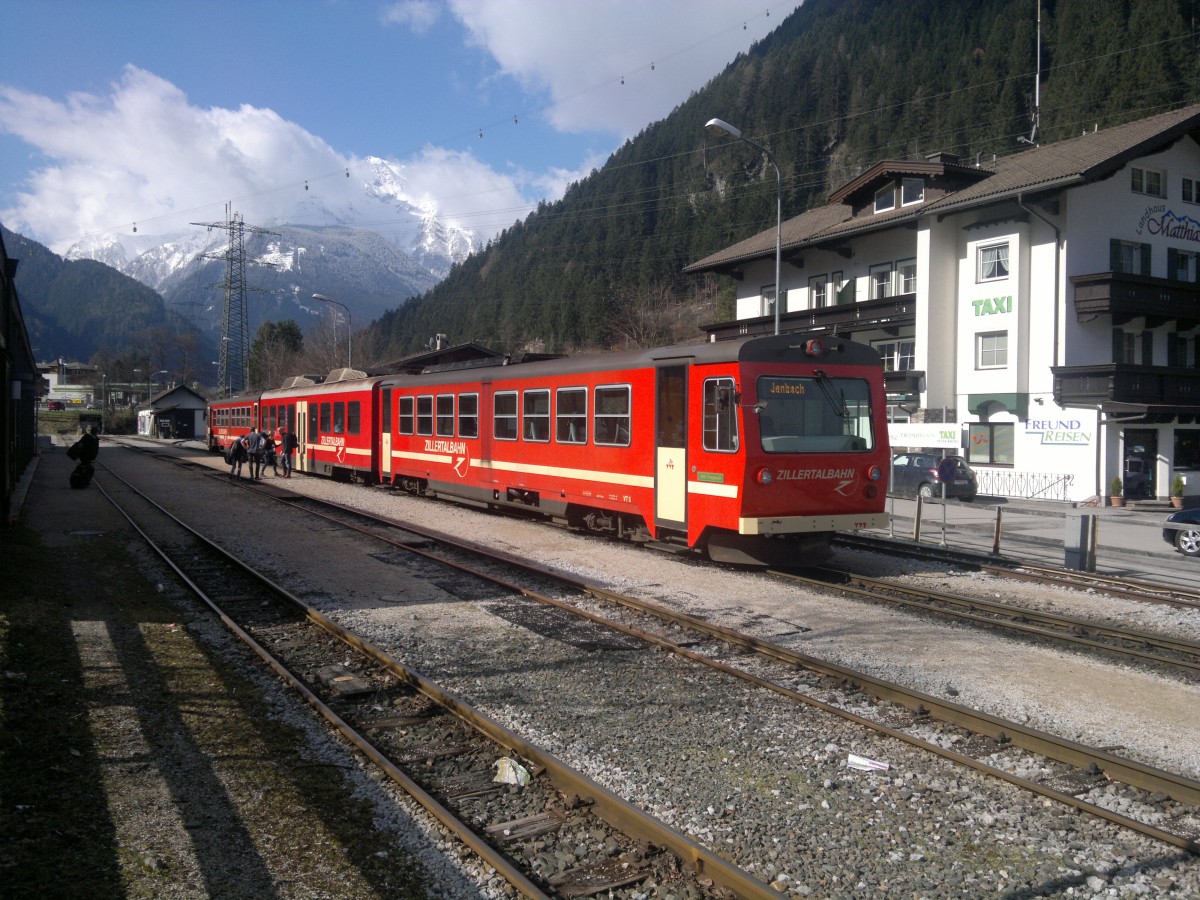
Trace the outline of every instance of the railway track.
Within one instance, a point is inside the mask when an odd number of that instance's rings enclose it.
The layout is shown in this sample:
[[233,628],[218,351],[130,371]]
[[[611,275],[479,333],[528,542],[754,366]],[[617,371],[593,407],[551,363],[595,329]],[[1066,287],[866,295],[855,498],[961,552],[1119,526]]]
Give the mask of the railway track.
[[940,548],[861,533],[842,533],[835,538],[835,544],[898,556],[948,563],[978,570],[1000,577],[1099,593],[1109,596],[1188,609],[1200,609],[1200,591],[1143,579],[1135,579],[1067,569],[1020,560],[1010,560],[971,551]]
[[[704,665],[973,770],[1004,781],[1048,799],[1194,853],[1200,852],[1200,782],[1120,756],[1105,748],[1091,747],[984,713],[800,653],[780,645],[607,589],[602,585],[544,569],[423,528],[314,498],[291,496],[276,487],[257,484],[251,487],[274,499],[347,526],[392,546],[502,584],[530,599],[574,613],[671,650],[676,655]],[[580,598],[563,600],[527,586],[529,577],[578,592]],[[1142,810],[1142,819],[1110,808],[1114,790],[1120,791],[1120,808]],[[1018,773],[1038,771],[1036,779]],[[499,575],[498,570],[520,574]]]
[[[694,897],[775,897],[778,893],[718,855],[608,791],[538,747],[492,721],[464,701],[335,622],[189,526],[106,467],[105,478],[96,484],[142,537],[201,601],[348,741],[518,891],[528,897],[583,896],[647,882]],[[540,863],[558,853],[576,861],[568,871],[546,875]],[[526,785],[516,790],[494,780],[498,767]],[[580,834],[588,835],[587,852],[580,853]]]
[[[819,569],[819,577],[806,576],[795,572],[773,571],[776,576],[819,589],[826,589],[977,625],[998,627],[1027,636],[1058,641],[1076,649],[1135,659],[1141,662],[1195,675],[1200,673],[1200,643],[1157,633],[1109,625],[1092,619],[1055,613],[972,596],[905,587],[884,579],[870,578],[839,570]],[[1032,575],[1030,580],[1041,581]]]

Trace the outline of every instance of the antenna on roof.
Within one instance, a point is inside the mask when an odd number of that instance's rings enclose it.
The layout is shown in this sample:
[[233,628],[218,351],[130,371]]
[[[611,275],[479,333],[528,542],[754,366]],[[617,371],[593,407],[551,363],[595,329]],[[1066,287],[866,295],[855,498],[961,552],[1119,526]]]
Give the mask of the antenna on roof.
[[1040,117],[1040,70],[1041,66],[1040,43],[1041,21],[1041,0],[1038,0],[1037,9],[1036,50],[1035,93],[1034,102],[1034,107],[1032,115],[1032,129],[1029,137],[1019,136],[1017,141],[1037,146],[1039,137]]

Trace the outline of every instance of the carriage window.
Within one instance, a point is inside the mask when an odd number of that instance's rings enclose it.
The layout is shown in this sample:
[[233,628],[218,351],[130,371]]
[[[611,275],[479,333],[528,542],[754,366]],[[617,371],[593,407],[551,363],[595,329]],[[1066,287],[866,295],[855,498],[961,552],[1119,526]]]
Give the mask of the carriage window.
[[327,434],[331,432],[331,404],[327,402],[320,404],[320,433]]
[[524,392],[523,401],[524,436],[527,441],[545,442],[549,440],[550,395],[548,390],[531,390]]
[[433,399],[432,395],[424,395],[417,397],[417,409],[416,422],[418,435],[433,435]]
[[386,431],[391,427],[392,390],[388,388],[381,390],[381,428]]
[[336,434],[345,434],[345,403],[340,401],[333,404],[333,432]]
[[403,396],[399,398],[398,409],[398,421],[397,430],[399,434],[404,434],[409,435],[414,434],[414,398],[411,396]]
[[581,444],[587,442],[587,392],[585,388],[566,388],[557,390],[556,409],[556,440],[560,443]]
[[360,433],[361,411],[361,401],[349,401],[347,404],[347,434],[356,435]]
[[631,420],[630,401],[630,388],[625,386],[596,387],[594,398],[594,418],[595,442],[600,445],[621,446],[628,446],[630,442],[630,424]]
[[454,437],[454,394],[437,395],[436,402],[436,435],[442,437]]
[[732,378],[711,378],[704,381],[704,418],[703,447],[707,450],[730,452],[736,451],[739,447],[736,394],[735,384]]
[[478,438],[478,394],[461,394],[459,398],[458,433],[460,437],[469,438]]
[[810,377],[763,376],[758,379],[756,408],[763,451],[770,453],[839,452],[871,450],[874,444],[871,416],[869,384],[866,380],[854,378],[832,378],[823,373]]
[[499,440],[515,440],[518,434],[517,413],[517,392],[502,392],[494,395],[494,437]]

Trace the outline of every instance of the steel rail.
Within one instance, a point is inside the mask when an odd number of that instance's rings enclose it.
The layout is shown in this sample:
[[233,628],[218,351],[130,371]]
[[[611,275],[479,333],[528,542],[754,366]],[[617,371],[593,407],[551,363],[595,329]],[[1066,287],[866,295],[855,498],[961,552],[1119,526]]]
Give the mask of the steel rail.
[[[1200,805],[1200,782],[1195,780],[1031,728],[880,679],[645,601],[620,594],[581,578],[530,566],[516,558],[409,523],[404,523],[330,501],[304,497],[295,502],[257,484],[248,487],[282,503],[335,522],[405,550],[502,584],[508,583],[442,557],[336,519],[305,505],[319,505],[407,532],[510,566],[548,577],[595,597],[697,632],[788,665],[818,673],[909,709],[921,717],[928,716],[1080,769],[1103,771],[1109,778],[1151,792],[1159,791],[1181,802]],[[1013,775],[1001,769],[944,749],[854,714],[709,658],[659,637],[611,621],[524,588],[513,587],[521,593],[633,635],[645,634],[645,639],[740,678],[852,720],[926,750],[1145,835],[1200,855],[1200,843]]]
[[[644,842],[668,849],[692,870],[711,879],[716,884],[747,900],[776,900],[782,895],[718,855],[653,817],[476,710],[462,698],[446,690],[337,623],[186,524],[108,468],[112,476],[217,553],[297,606],[310,620],[367,657],[510,752],[540,765],[557,789],[584,800],[598,816],[618,830]],[[100,490],[152,548],[221,619],[238,636],[311,703],[352,742],[375,761],[434,816],[527,897],[538,898],[549,896],[423,789],[385,759],[372,745],[319,700],[205,594],[134,521],[106,491]]]
[[[773,575],[812,586],[986,625],[1052,639],[1109,653],[1115,653],[1154,663],[1200,672],[1200,642],[1132,629],[1117,628],[1087,619],[1011,605],[968,596],[908,587],[836,570],[825,570],[847,579],[843,584],[783,571],[769,570]],[[1104,643],[1064,631],[1030,625],[1018,620],[1027,620],[1049,626],[1094,634],[1149,647],[1156,647],[1186,656],[1191,659],[1171,658],[1137,648]],[[969,610],[980,610],[1004,620],[976,614]],[[938,602],[954,608],[939,608]]]
[[683,627],[774,660],[840,681],[909,709],[920,717],[927,716],[1081,769],[1103,771],[1109,778],[1150,792],[1159,791],[1179,801],[1200,805],[1200,781],[1173,773],[956,704],[756,638],[653,603],[623,595],[579,577],[533,567],[507,555],[427,529],[325,500],[304,497],[298,502],[265,490],[263,495],[420,556],[504,586],[529,597],[654,644],[725,673],[868,727],[927,751],[1129,829],[1199,855],[1200,843],[1156,826],[1139,821],[941,747],[700,654],[668,639],[616,622],[401,541],[395,541],[310,507],[318,505],[437,541],[503,565],[537,573],[604,601]]

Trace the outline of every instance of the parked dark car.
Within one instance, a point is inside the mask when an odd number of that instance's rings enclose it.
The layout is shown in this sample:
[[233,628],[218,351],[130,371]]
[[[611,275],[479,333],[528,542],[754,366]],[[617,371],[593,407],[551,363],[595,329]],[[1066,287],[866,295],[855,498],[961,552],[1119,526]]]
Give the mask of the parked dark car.
[[1168,527],[1163,528],[1163,537],[1165,541],[1171,544],[1181,553],[1188,556],[1200,556],[1200,507],[1173,512],[1167,519]]
[[920,496],[926,498],[940,498],[942,494],[942,482],[938,471],[944,459],[954,461],[955,471],[954,478],[946,483],[946,497],[958,499],[969,502],[974,500],[978,492],[978,481],[976,473],[968,466],[964,458],[957,456],[940,457],[926,454],[906,454],[893,458],[891,488],[894,493]]
[[63,401],[59,400],[49,400],[47,404],[47,411],[65,411],[65,405]]

